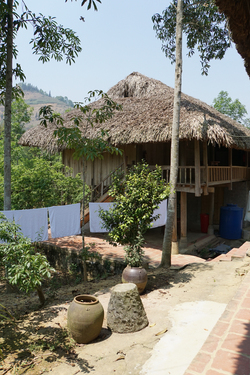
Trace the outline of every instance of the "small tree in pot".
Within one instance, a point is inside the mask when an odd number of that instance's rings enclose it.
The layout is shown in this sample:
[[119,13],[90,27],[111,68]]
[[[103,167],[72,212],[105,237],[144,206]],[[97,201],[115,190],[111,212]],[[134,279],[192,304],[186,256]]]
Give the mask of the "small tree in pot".
[[[134,166],[128,171],[124,177],[118,174],[114,179],[109,194],[115,199],[115,205],[111,207],[108,211],[99,210],[99,215],[103,222],[104,227],[108,232],[108,241],[115,246],[119,244],[124,246],[126,254],[125,260],[128,266],[123,272],[123,281],[128,282],[133,282],[137,284],[136,279],[141,279],[142,275],[146,274],[146,271],[142,269],[143,255],[144,235],[148,229],[152,226],[152,222],[157,219],[159,215],[154,215],[154,211],[158,208],[160,202],[168,197],[170,188],[162,178],[161,168],[157,167],[151,171],[148,165],[144,162]],[[128,273],[133,275],[131,280],[127,275]],[[141,269],[134,270],[139,267]],[[146,282],[143,288],[145,288]]]

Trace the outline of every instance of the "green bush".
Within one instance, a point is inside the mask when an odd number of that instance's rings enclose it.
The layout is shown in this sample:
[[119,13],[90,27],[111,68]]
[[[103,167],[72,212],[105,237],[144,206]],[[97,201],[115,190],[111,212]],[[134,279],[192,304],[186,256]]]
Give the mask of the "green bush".
[[162,200],[166,199],[170,191],[169,187],[161,176],[161,168],[159,167],[152,171],[146,163],[142,163],[135,166],[127,172],[123,179],[120,175],[116,175],[109,193],[115,199],[115,205],[108,210],[110,211],[99,210],[99,215],[104,222],[104,226],[109,233],[108,236],[110,243],[116,246],[118,244],[125,245],[126,257],[126,262],[131,266],[139,266],[142,264],[144,237],[145,232],[151,227],[151,223],[158,218],[158,215],[154,216],[154,212]]
[[46,257],[37,251],[35,244],[31,243],[30,239],[23,236],[20,231],[20,226],[13,221],[12,222],[8,221],[4,215],[0,213],[0,240],[5,242],[0,244],[0,260],[1,264],[5,269],[5,277],[11,285],[15,285],[22,291],[27,293],[36,289],[41,303],[44,303],[45,299],[41,287],[43,280],[51,277],[51,272],[54,272],[54,270],[47,261]]

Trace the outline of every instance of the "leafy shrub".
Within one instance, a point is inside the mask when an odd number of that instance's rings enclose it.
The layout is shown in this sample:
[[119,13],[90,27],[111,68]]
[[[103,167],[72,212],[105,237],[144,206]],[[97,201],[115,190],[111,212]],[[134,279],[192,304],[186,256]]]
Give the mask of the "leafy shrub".
[[5,242],[0,244],[0,260],[1,264],[5,269],[6,280],[12,285],[16,285],[20,290],[27,293],[36,289],[41,303],[44,303],[45,299],[41,287],[43,280],[51,277],[51,274],[54,270],[47,261],[46,257],[37,251],[35,244],[32,244],[29,238],[24,237],[20,231],[20,226],[12,222],[8,221],[4,215],[0,213],[0,240]]
[[154,216],[154,212],[162,200],[166,199],[170,191],[169,187],[161,176],[161,168],[159,167],[151,171],[147,163],[141,163],[130,169],[125,176],[125,178],[121,178],[119,174],[115,176],[109,193],[115,200],[115,205],[108,210],[110,211],[99,210],[99,215],[104,222],[104,226],[109,233],[108,238],[110,243],[116,246],[118,244],[125,245],[126,257],[126,262],[131,266],[140,266],[142,262],[144,238],[143,236],[147,230],[151,227],[151,223],[159,217],[159,215]]

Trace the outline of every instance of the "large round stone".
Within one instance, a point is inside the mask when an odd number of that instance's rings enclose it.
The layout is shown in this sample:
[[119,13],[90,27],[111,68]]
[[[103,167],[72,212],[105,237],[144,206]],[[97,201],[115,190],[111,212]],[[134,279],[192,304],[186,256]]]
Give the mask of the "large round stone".
[[133,283],[117,284],[112,290],[107,312],[107,325],[113,332],[122,333],[134,332],[138,331],[142,329],[148,325],[148,321],[145,310],[138,292],[137,286]]

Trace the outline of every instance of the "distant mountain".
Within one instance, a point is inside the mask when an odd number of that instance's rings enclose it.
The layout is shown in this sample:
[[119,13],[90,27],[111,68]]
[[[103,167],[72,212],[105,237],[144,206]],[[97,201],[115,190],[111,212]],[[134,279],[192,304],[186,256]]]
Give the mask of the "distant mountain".
[[[74,103],[66,97],[60,96],[52,97],[50,93],[47,93],[40,89],[30,84],[23,83],[19,83],[19,85],[22,89],[24,93],[24,99],[27,104],[34,109],[33,112],[30,123],[26,125],[26,129],[28,129],[39,124],[39,110],[42,106],[51,105],[53,110],[58,113],[64,114],[66,110],[73,109]],[[2,120],[4,111],[3,106],[0,109],[0,121]]]

